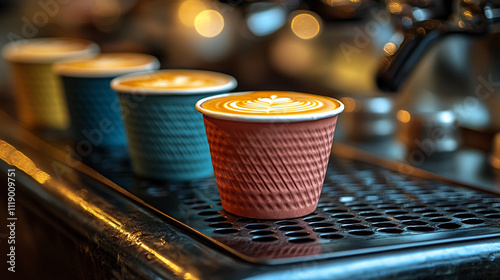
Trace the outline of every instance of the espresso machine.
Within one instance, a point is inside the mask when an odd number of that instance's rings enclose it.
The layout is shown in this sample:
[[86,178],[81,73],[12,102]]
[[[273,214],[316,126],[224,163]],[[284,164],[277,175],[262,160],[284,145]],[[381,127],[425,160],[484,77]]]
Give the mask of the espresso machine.
[[499,103],[496,63],[498,59],[495,52],[498,42],[498,9],[500,4],[495,1],[435,1],[431,2],[421,1],[387,1],[386,5],[391,13],[397,30],[393,36],[393,40],[384,46],[384,54],[377,76],[377,83],[382,90],[399,91],[402,96],[400,101],[403,108],[413,111],[451,110],[457,116],[460,126],[478,131],[494,133],[498,132],[500,119],[496,109]]
[[[272,0],[205,0],[161,1],[108,0],[81,2],[47,1],[53,10],[45,10],[37,3],[24,6],[7,1],[0,1],[8,9],[19,8],[3,20],[16,24],[18,28],[2,27],[7,33],[26,37],[27,22],[37,28],[37,36],[76,36],[98,42],[104,52],[135,51],[157,56],[163,68],[192,68],[229,73],[238,80],[237,91],[258,90],[290,90],[334,97],[344,102],[345,110],[340,116],[331,156],[317,209],[308,215],[292,219],[253,219],[234,215],[223,210],[215,178],[187,181],[164,181],[141,178],[133,173],[127,152],[96,147],[84,155],[72,147],[66,131],[47,131],[28,129],[16,119],[12,98],[16,93],[6,86],[9,77],[5,68],[1,75],[0,180],[7,190],[0,195],[0,220],[12,226],[0,230],[0,253],[7,258],[0,271],[1,279],[398,279],[498,279],[500,272],[500,191],[497,174],[500,167],[500,137],[493,136],[500,131],[500,74],[497,69],[499,36],[496,29],[500,11],[500,1],[464,0],[421,1],[415,0]],[[215,11],[225,22],[219,33],[208,36],[193,23],[197,15],[206,10]],[[48,15],[45,25],[30,20],[43,12]]]

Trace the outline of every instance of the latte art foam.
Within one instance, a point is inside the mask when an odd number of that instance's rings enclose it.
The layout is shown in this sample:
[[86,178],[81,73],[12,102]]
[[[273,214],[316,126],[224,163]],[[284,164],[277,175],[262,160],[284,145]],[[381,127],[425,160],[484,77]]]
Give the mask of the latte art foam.
[[182,75],[178,75],[180,76],[164,77],[157,80],[146,80],[138,83],[142,86],[150,88],[194,88],[206,86],[212,84],[212,81],[207,79],[201,79],[197,77],[191,77]]
[[232,77],[222,73],[198,70],[178,69],[168,69],[122,76],[111,81],[111,87],[116,91],[124,93],[135,93],[165,95],[186,95],[208,93],[216,93],[227,92],[235,88],[237,84],[236,80]]
[[302,93],[292,92],[266,91],[258,91],[256,92],[251,92],[231,94],[227,94],[205,98],[197,103],[197,107],[199,111],[206,115],[218,118],[229,119],[245,119],[257,121],[262,121],[276,119],[302,120],[322,118],[335,115],[339,113],[343,110],[343,104],[332,98]]
[[88,77],[95,76],[93,77],[104,76],[115,76],[128,73],[150,70],[154,70],[159,68],[159,63],[157,59],[150,55],[138,53],[104,53],[92,58],[72,62],[58,63],[54,68],[55,72],[64,76]]
[[178,70],[179,71],[162,71],[141,76],[140,78],[120,82],[120,85],[129,87],[155,89],[194,89],[206,87],[222,86],[232,81],[229,78],[209,72],[195,71],[191,72]]
[[8,44],[3,48],[2,53],[5,58],[12,61],[27,62],[49,62],[64,61],[72,59],[81,59],[91,57],[98,53],[99,47],[95,44],[89,41],[75,38],[38,38],[36,39],[30,39],[14,41]]
[[89,45],[85,43],[78,40],[72,40],[52,39],[49,39],[39,42],[20,44],[19,43],[18,50],[20,54],[46,54],[66,52],[70,52],[83,50]]
[[229,111],[241,113],[260,114],[264,113],[269,114],[275,114],[298,113],[318,109],[325,106],[324,102],[317,100],[298,100],[287,97],[279,97],[276,95],[272,95],[269,97],[259,97],[253,100],[248,100],[228,101],[222,104],[223,107]]

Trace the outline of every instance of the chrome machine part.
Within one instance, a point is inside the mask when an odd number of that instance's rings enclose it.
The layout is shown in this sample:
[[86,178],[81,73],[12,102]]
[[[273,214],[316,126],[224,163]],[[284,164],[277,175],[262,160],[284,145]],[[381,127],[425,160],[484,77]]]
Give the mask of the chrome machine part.
[[442,111],[422,113],[412,113],[402,110],[398,112],[399,123],[397,135],[398,140],[403,143],[406,148],[408,153],[412,153],[419,152],[428,157],[435,155],[457,151],[461,143],[461,139],[458,130],[458,125],[456,115],[451,111]]
[[433,106],[437,110],[453,110],[457,115],[461,126],[477,130],[498,131],[500,127],[500,117],[497,109],[500,104],[500,83],[496,82],[496,77],[500,74],[498,49],[499,43],[498,29],[500,1],[453,1],[449,0],[435,1],[401,1],[387,0],[386,6],[393,18],[393,23],[397,31],[393,36],[393,39],[384,46],[384,54],[377,75],[377,83],[380,88],[389,91],[400,92],[401,108],[416,111]]

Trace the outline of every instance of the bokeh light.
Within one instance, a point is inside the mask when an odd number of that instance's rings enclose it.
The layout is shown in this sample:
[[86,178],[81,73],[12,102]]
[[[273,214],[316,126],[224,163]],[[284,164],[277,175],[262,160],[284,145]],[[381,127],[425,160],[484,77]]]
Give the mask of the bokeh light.
[[308,73],[306,73],[314,63],[315,51],[306,41],[298,40],[293,36],[281,38],[275,42],[271,48],[271,60],[274,66],[282,72],[292,76],[300,76]]
[[317,17],[312,14],[308,12],[301,12],[293,17],[291,24],[291,29],[294,34],[298,37],[306,40],[311,39],[317,36],[321,30],[321,26],[319,21]]
[[345,107],[344,112],[349,113],[359,110],[356,100],[350,97],[343,97],[339,100],[344,104]]
[[207,8],[204,2],[199,0],[186,0],[181,3],[178,10],[178,16],[181,23],[188,27],[193,27],[195,23],[196,16],[207,9]]
[[209,38],[215,37],[221,33],[224,27],[224,19],[222,15],[218,12],[214,10],[205,10],[197,15],[194,22],[194,26],[196,30],[201,36]]
[[263,36],[271,34],[283,26],[286,22],[287,15],[286,11],[282,6],[272,3],[255,3],[250,7],[256,7],[257,11],[251,12],[247,19],[247,25],[250,31],[254,34],[258,36]]
[[383,48],[383,49],[386,54],[391,56],[395,54],[397,50],[396,44],[392,43],[394,42],[390,42],[386,44],[385,44]]
[[400,3],[396,2],[391,2],[387,5],[389,10],[392,13],[401,13],[403,9],[402,5]]
[[411,116],[409,112],[405,110],[399,110],[397,113],[397,118],[400,122],[404,123],[408,123],[411,119]]

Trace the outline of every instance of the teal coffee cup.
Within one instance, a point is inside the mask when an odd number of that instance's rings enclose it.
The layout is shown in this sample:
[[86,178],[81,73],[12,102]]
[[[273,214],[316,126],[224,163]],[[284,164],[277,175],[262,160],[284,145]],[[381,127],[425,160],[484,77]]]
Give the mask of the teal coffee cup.
[[110,86],[117,92],[120,100],[121,110],[127,135],[130,155],[133,169],[136,175],[147,178],[162,180],[194,180],[207,178],[213,175],[213,168],[202,115],[196,110],[195,105],[198,100],[216,94],[229,92],[235,88],[237,83],[233,77],[215,72],[195,70],[160,70],[146,73],[126,75],[113,79]]
[[77,148],[82,147],[95,147],[100,148],[125,147],[127,143],[121,115],[118,96],[111,88],[110,83],[113,78],[125,74],[155,70],[159,68],[159,61],[154,57],[149,55],[137,53],[105,53],[89,59],[71,62],[59,63],[54,66],[54,70],[61,78],[69,112],[71,125],[70,129],[73,140]]

